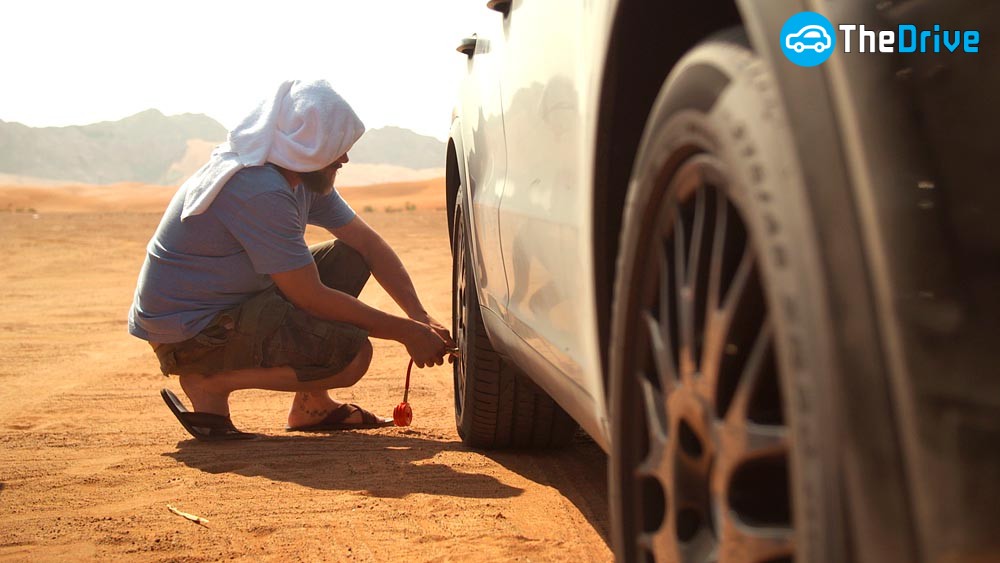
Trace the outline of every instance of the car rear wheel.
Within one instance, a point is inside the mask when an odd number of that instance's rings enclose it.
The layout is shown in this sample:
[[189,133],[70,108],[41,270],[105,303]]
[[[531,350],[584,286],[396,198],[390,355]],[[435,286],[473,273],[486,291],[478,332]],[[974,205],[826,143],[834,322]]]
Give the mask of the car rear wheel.
[[453,330],[460,352],[459,359],[453,364],[456,423],[459,435],[466,444],[479,448],[553,448],[567,445],[578,426],[550,397],[512,364],[497,353],[487,335],[479,304],[472,267],[471,247],[461,205],[456,208],[453,230]]
[[841,548],[835,446],[823,439],[832,435],[827,342],[815,244],[803,198],[803,185],[780,101],[765,65],[750,51],[741,32],[731,32],[693,48],[668,77],[648,119],[629,188],[619,252],[610,355],[612,428],[611,499],[616,554],[623,561],[726,561],[738,562],[839,561]]

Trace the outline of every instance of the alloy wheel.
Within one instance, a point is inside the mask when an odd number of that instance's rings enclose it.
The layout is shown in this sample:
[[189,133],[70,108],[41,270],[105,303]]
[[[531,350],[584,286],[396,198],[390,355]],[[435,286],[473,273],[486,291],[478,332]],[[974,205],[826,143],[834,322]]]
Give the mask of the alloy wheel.
[[623,449],[625,485],[623,502],[634,525],[635,552],[647,561],[792,562],[795,551],[789,468],[790,443],[775,352],[775,334],[761,282],[758,259],[737,206],[729,197],[724,167],[711,155],[699,154],[689,157],[675,172],[649,228],[634,272],[630,318],[635,352],[630,361],[628,387],[637,408],[631,417],[629,446]]
[[467,326],[468,322],[466,296],[467,287],[466,280],[467,275],[465,228],[463,222],[460,209],[456,214],[454,234],[455,244],[453,251],[454,260],[453,265],[453,333],[459,352],[459,357],[453,362],[453,371],[455,394],[455,413],[460,418],[464,408],[466,381],[467,349]]

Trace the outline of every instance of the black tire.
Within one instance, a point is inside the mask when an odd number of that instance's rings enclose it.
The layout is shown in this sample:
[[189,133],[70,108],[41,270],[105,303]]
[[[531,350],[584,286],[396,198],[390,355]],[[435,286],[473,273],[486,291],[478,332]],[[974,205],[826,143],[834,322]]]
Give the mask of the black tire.
[[463,442],[473,447],[487,449],[510,448],[557,448],[569,443],[577,427],[576,423],[542,390],[512,364],[497,354],[490,341],[484,326],[473,275],[471,250],[460,204],[455,211],[453,247],[453,330],[460,352],[460,358],[453,364],[454,380],[456,425]]
[[698,45],[681,60],[665,82],[648,118],[629,185],[618,257],[610,349],[612,448],[609,473],[614,546],[620,561],[828,562],[845,560],[839,494],[830,354],[832,347],[816,241],[804,199],[804,184],[778,92],[765,64],[749,49],[743,31],[732,31]]

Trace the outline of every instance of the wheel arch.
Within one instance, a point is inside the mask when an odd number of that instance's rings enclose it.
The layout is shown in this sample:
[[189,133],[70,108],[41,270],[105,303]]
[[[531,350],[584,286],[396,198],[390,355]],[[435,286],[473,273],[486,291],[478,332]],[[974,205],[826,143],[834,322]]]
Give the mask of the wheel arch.
[[446,198],[446,207],[448,215],[448,222],[449,242],[454,243],[453,220],[457,202],[458,191],[465,178],[464,151],[461,138],[461,123],[459,119],[454,119],[446,150],[446,176],[445,180]]
[[[633,163],[648,114],[665,79],[678,60],[691,48],[711,34],[742,23],[736,0],[710,0],[696,4],[650,0],[622,0],[616,10],[602,79],[594,161],[593,242],[596,305],[602,370],[606,389],[611,309],[619,239],[626,194]],[[671,22],[666,29],[662,22]]]

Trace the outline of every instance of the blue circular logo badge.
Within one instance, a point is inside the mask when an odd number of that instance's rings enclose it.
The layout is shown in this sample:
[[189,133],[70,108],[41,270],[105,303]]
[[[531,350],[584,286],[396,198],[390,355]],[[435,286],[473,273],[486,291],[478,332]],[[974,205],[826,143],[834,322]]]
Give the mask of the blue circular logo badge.
[[827,18],[820,14],[813,12],[801,12],[788,19],[781,30],[781,46],[784,53],[789,60],[799,66],[808,67],[818,66],[824,62],[832,55],[836,48],[836,35],[835,28]]

